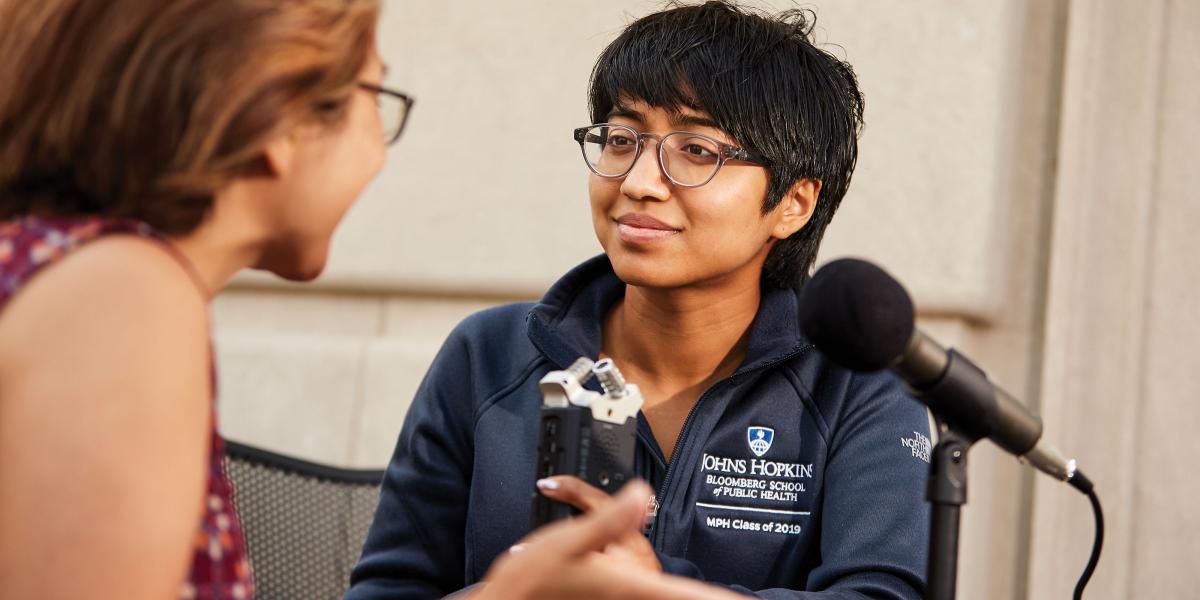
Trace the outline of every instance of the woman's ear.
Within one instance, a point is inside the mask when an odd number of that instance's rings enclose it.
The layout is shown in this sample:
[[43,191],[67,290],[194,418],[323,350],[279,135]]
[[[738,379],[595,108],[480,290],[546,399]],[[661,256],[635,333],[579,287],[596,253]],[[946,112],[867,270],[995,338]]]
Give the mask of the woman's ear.
[[295,145],[296,141],[292,135],[278,135],[267,142],[263,152],[264,163],[270,177],[281,178],[289,174],[293,169],[296,151]]
[[822,187],[822,180],[806,178],[797,181],[782,198],[779,205],[775,208],[776,220],[772,233],[772,237],[782,240],[787,238],[801,229],[808,223],[816,207]]

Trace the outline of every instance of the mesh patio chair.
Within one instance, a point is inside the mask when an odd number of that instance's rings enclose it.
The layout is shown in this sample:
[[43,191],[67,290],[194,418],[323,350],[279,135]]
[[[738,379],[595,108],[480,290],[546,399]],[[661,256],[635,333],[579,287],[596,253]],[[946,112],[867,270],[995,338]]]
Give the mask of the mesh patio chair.
[[235,489],[234,501],[240,516],[256,583],[256,599],[266,600],[341,599],[348,587],[350,572],[358,558],[378,500],[383,471],[341,469],[297,459],[234,442],[226,441],[226,468]]

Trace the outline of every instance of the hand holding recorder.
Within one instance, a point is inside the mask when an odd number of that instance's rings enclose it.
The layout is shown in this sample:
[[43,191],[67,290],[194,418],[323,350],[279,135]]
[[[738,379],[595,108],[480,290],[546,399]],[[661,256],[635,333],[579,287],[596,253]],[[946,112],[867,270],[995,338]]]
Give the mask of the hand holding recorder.
[[506,555],[498,559],[486,576],[481,587],[466,597],[470,600],[545,600],[560,599],[697,600],[732,600],[743,596],[692,580],[628,567],[627,563],[601,553],[606,547],[629,535],[639,536],[651,495],[650,487],[639,481],[627,485],[607,503],[582,517],[549,525],[531,534]]

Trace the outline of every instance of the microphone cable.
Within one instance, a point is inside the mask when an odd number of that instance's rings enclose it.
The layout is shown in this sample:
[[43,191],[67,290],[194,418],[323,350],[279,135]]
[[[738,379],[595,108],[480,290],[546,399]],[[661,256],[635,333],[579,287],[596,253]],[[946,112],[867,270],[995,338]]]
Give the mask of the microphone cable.
[[1088,562],[1075,587],[1073,596],[1074,600],[1082,600],[1084,589],[1090,580],[1095,570],[1099,560],[1102,548],[1104,535],[1104,522],[1102,508],[1098,496],[1089,485],[1086,494],[1092,507],[1095,521],[1095,535],[1091,554]]

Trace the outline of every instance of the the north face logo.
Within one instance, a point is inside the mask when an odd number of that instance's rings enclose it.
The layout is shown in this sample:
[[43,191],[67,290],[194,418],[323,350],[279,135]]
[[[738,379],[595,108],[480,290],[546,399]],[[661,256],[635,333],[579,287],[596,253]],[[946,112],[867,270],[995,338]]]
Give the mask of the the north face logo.
[[931,446],[931,439],[919,432],[914,431],[912,437],[908,438],[901,438],[901,445],[906,448],[910,449],[912,456],[928,463],[930,462]]
[[761,457],[768,452],[773,442],[774,430],[770,428],[758,426],[753,426],[748,428],[747,433],[748,443],[751,450],[756,456]]

